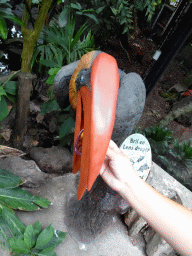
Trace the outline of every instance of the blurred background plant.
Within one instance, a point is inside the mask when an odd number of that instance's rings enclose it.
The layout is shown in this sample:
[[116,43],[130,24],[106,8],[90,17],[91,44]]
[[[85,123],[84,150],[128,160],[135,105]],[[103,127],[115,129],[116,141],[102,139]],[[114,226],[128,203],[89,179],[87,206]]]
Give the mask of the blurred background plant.
[[84,15],[87,10],[96,10],[92,13],[96,18],[99,24],[91,24],[91,27],[98,42],[108,39],[112,36],[117,36],[122,42],[127,41],[132,37],[135,30],[137,30],[137,16],[139,11],[145,13],[146,21],[150,23],[155,12],[157,10],[161,7],[163,1],[159,0],[146,0],[142,1],[136,0],[138,1],[128,0],[130,1],[124,0],[103,0],[105,1],[97,0],[90,0],[92,1],[85,0],[81,0],[81,5],[85,11],[84,10]]
[[[33,72],[38,73],[42,73],[42,67],[45,66],[51,68],[60,68],[64,65],[68,64],[77,60],[81,58],[81,56],[90,51],[94,49],[94,38],[90,30],[85,37],[85,32],[89,25],[84,24],[79,28],[77,32],[75,32],[76,22],[76,18],[74,14],[70,15],[70,8],[66,7],[65,11],[67,22],[65,23],[61,20],[61,15],[58,19],[53,19],[50,23],[48,28],[43,29],[40,35],[40,39],[42,43],[37,44],[33,55],[31,64],[33,68]],[[64,19],[63,15],[62,19]]]
[[9,109],[9,107],[7,103],[7,101],[9,101],[13,103],[16,103],[16,99],[17,89],[18,84],[17,81],[11,81],[14,77],[14,76],[20,72],[21,71],[18,71],[13,73],[4,83],[1,80],[0,83],[0,118],[0,122],[7,117],[11,108],[11,105]]
[[[73,135],[73,131],[75,123],[73,118],[70,115],[70,107],[63,110],[60,109],[55,99],[52,91],[53,87],[54,79],[57,73],[63,66],[71,63],[78,60],[86,53],[94,49],[94,37],[91,32],[91,30],[88,30],[89,27],[86,22],[77,29],[76,22],[76,17],[75,10],[78,9],[80,14],[78,15],[83,15],[87,16],[93,19],[95,23],[97,18],[92,18],[92,14],[83,11],[80,4],[68,4],[57,18],[53,18],[50,23],[48,28],[45,27],[42,31],[40,35],[40,39],[42,43],[37,44],[32,58],[32,62],[33,70],[36,74],[40,74],[47,69],[49,69],[48,72],[49,77],[45,82],[50,85],[47,95],[49,100],[42,105],[41,113],[45,115],[53,111],[58,111],[57,116],[57,123],[60,127],[59,134],[59,138],[62,145],[65,146],[69,143],[72,147]],[[94,12],[91,9],[90,12]]]
[[150,144],[152,152],[152,160],[163,169],[176,179],[187,188],[192,191],[192,149],[190,140],[186,142],[181,143],[173,138],[172,134],[167,127],[163,127],[158,124],[143,130],[137,128],[131,133],[139,133],[145,136],[148,140]]
[[8,30],[6,21],[9,20],[10,20],[20,25],[22,25],[22,21],[17,16],[13,14],[12,9],[11,10],[12,6],[8,3],[10,1],[8,0],[0,0],[0,38],[4,39],[3,40],[7,39],[8,34]]

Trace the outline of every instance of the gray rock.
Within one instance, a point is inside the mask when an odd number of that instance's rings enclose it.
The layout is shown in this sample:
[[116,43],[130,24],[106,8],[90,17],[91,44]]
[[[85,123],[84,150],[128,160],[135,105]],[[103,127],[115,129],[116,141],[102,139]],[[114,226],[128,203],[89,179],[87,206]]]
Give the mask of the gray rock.
[[[80,244],[74,240],[69,231],[66,224],[66,217],[65,212],[67,201],[71,195],[75,194],[77,190],[77,185],[78,175],[70,174],[66,174],[59,177],[55,177],[45,184],[38,189],[27,189],[31,194],[45,198],[49,199],[53,203],[48,208],[33,212],[26,212],[16,211],[16,214],[26,225],[33,224],[37,221],[40,220],[43,228],[47,227],[51,223],[53,224],[54,228],[67,233],[67,235],[63,242],[54,250],[58,256],[72,256],[70,255],[79,256],[97,256],[101,255],[110,256],[115,256],[119,255],[124,256],[144,256],[145,254],[139,250],[136,246],[134,246],[128,236],[126,228],[118,217],[114,216],[109,226],[105,228],[99,236],[90,244],[86,246],[84,244]],[[79,217],[79,221],[82,221],[80,215]],[[91,218],[91,215],[88,217]]]
[[174,251],[172,247],[157,233],[155,233],[155,234],[148,244],[147,244],[146,248],[146,252],[148,256],[154,256],[165,255],[169,256],[170,254],[174,253]]
[[115,123],[112,136],[112,139],[119,145],[123,142],[125,138],[129,136],[133,129],[134,129],[142,114],[145,103],[146,93],[145,86],[141,78],[138,74],[134,73],[130,73],[125,75],[121,78],[121,75],[120,78],[120,86],[118,96],[116,115]]
[[0,161],[0,167],[3,169],[5,169],[16,175],[17,175],[25,180],[25,182],[23,185],[23,186],[28,187],[38,187],[45,183],[49,177],[49,175],[42,172],[41,171],[34,161],[30,160],[23,160],[22,158],[18,157],[9,157],[5,158],[1,158]]
[[58,146],[54,146],[50,148],[34,147],[30,149],[30,154],[31,158],[33,158],[39,167],[43,172],[54,173],[58,173],[62,174],[64,173],[71,172],[72,170],[72,155],[68,149]]
[[58,104],[59,104],[60,108],[66,108],[69,103],[68,95],[69,93],[69,85],[71,77],[73,73],[79,62],[80,61],[75,61],[77,62],[74,62],[61,68],[55,77],[54,81],[54,85],[53,90],[55,96]]
[[[173,104],[173,108],[172,111],[177,110],[179,107],[182,111],[183,107],[184,107],[188,105],[189,105],[192,100],[190,96],[186,96],[188,97],[185,97],[179,101],[178,102],[174,102]],[[183,123],[187,123],[192,125],[192,112],[188,112],[188,113],[183,114],[178,117],[177,120],[178,122]]]

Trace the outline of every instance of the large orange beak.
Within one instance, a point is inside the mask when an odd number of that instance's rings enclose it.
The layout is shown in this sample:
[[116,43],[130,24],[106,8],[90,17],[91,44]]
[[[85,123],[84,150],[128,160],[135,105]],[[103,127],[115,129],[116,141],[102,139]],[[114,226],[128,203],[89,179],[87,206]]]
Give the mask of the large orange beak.
[[[73,169],[73,174],[80,170],[80,174],[77,199],[80,200],[87,188],[89,192],[92,186],[100,172],[103,162],[105,158],[108,146],[111,138],[115,120],[117,97],[118,96],[119,80],[118,67],[115,59],[111,56],[105,53],[100,53],[96,58],[92,60],[92,63],[86,66],[91,67],[91,71],[90,86],[82,86],[77,93],[76,102],[76,121],[74,139]],[[73,74],[77,74],[81,68],[79,66]],[[75,79],[73,75],[71,79]]]

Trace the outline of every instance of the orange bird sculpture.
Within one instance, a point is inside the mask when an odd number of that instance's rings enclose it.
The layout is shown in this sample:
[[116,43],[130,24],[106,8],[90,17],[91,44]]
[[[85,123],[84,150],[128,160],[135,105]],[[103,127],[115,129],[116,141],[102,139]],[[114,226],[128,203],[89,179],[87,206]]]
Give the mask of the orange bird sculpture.
[[[93,51],[84,55],[79,62],[78,65],[72,75],[69,87],[69,100],[72,106],[76,111],[76,118],[74,138],[73,169],[73,173],[76,173],[80,170],[78,193],[77,197],[79,201],[86,190],[90,191],[99,173],[106,155],[107,150],[112,134],[115,121],[117,99],[119,86],[119,78],[118,67],[115,58],[103,52]],[[88,84],[83,84],[77,89],[76,81],[81,75],[81,70],[86,70],[90,71],[90,79]]]

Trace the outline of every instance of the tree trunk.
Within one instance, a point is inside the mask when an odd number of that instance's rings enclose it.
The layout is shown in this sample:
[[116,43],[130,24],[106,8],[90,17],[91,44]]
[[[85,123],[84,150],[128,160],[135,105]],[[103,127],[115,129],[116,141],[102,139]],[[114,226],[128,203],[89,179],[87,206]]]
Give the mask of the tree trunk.
[[32,88],[32,82],[35,77],[37,76],[30,73],[20,73],[19,75],[18,73],[19,83],[19,89],[18,87],[19,92],[17,96],[17,102],[16,115],[15,126],[14,131],[12,135],[13,146],[19,149],[22,149],[24,136],[26,132],[27,128],[27,119],[29,108],[29,103],[30,95]]
[[[31,75],[31,59],[34,51],[35,45],[39,37],[42,28],[45,22],[47,14],[51,5],[52,0],[43,0],[41,6],[38,16],[35,22],[33,30],[28,29],[29,16],[27,10],[26,5],[25,7],[23,17],[23,25],[22,29],[23,39],[23,49],[22,56],[21,72],[22,72],[19,76],[19,82],[18,95],[16,109],[16,117],[15,128],[12,136],[13,146],[19,149],[22,149],[24,136],[26,132],[27,126],[27,116],[29,108],[30,97],[30,93],[32,89],[32,80],[37,76]],[[26,0],[29,8],[31,8],[31,0]]]

